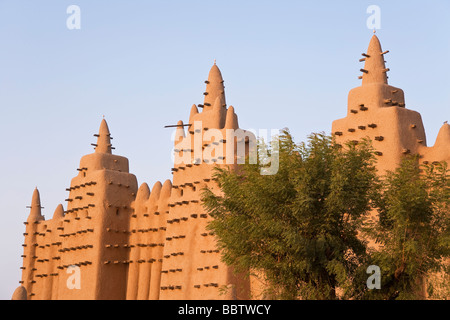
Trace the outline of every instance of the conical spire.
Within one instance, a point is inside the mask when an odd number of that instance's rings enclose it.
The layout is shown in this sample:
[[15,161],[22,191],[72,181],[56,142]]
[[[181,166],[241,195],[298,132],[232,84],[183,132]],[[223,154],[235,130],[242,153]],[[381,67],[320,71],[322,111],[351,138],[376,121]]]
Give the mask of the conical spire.
[[151,191],[148,202],[148,207],[150,211],[155,210],[156,210],[160,196],[162,185],[160,181],[157,181],[153,186],[153,187],[151,190]]
[[167,199],[170,197],[172,188],[172,183],[170,179],[167,179],[162,186],[160,193],[160,198]]
[[189,119],[189,124],[193,125],[193,120],[194,116],[198,114],[198,109],[196,105],[194,103],[191,108]]
[[62,205],[63,204],[59,204],[54,212],[52,219],[55,220],[56,220],[60,219],[64,217],[64,209]]
[[175,143],[179,143],[182,138],[185,138],[185,135],[184,124],[182,120],[179,120],[177,123],[177,125],[175,135]]
[[230,106],[227,111],[226,117],[225,128],[228,129],[237,129],[239,128],[237,120],[237,116],[234,111],[234,107],[232,106]]
[[449,125],[446,121],[440,129],[437,136],[434,146],[443,147],[443,148],[448,146],[450,142],[450,123]]
[[146,204],[149,198],[150,194],[150,189],[147,183],[142,183],[137,192],[135,200],[132,206],[137,214],[145,213],[146,211]]
[[381,44],[377,36],[373,35],[371,40],[366,54],[363,54],[364,58],[361,59],[361,61],[365,61],[364,69],[360,69],[363,73],[362,78],[362,84],[382,83],[387,84],[387,74],[386,74],[389,69],[386,69],[384,58],[384,54],[388,52],[382,52]]
[[111,137],[109,129],[107,123],[105,119],[103,119],[100,126],[99,133],[98,135],[94,135],[98,137],[97,142],[95,146],[95,152],[98,153],[104,153],[111,154],[112,145],[111,144]]
[[14,292],[12,298],[12,300],[27,300],[27,290],[21,284]]
[[137,192],[136,198],[136,202],[144,201],[148,200],[148,199],[150,195],[150,189],[147,183],[142,183]]
[[209,73],[208,80],[205,82],[207,83],[204,102],[204,110],[210,109],[213,105],[217,98],[217,97],[222,96],[224,104],[226,103],[224,91],[223,79],[220,71],[215,62]]
[[45,218],[42,216],[41,209],[42,208],[41,204],[39,191],[36,187],[33,193],[32,200],[32,202],[30,208],[30,213],[28,218],[27,221],[39,221],[44,219]]
[[221,110],[225,105],[224,100],[223,94],[219,96],[218,95],[214,102],[213,107],[213,109]]

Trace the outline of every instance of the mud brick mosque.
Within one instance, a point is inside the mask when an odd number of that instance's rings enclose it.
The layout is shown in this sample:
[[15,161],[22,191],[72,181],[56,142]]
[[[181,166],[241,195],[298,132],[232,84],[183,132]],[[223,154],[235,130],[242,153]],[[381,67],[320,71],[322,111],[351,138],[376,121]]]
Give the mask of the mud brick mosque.
[[[236,159],[236,154],[225,153],[200,161],[194,157],[194,143],[190,137],[198,130],[191,125],[196,121],[202,121],[202,132],[212,129],[239,129],[238,119],[233,107],[226,104],[222,74],[215,63],[209,72],[203,105],[192,105],[188,123],[179,122],[176,126],[175,151],[179,156],[188,154],[189,161],[173,165],[173,181],[157,182],[150,188],[146,182],[138,187],[136,178],[129,170],[128,159],[112,153],[111,136],[106,120],[101,121],[94,153],[82,157],[77,175],[71,180],[66,210],[61,204],[57,207],[52,218],[45,220],[41,213],[40,195],[37,189],[33,193],[29,216],[25,223],[22,275],[19,286],[13,294],[13,299],[127,299],[131,300],[186,299],[249,299],[258,289],[258,283],[235,274],[230,267],[221,262],[221,253],[216,248],[214,235],[206,227],[210,218],[201,205],[201,190],[206,186],[216,192],[220,192],[212,177],[213,168],[218,165],[236,168],[237,164],[219,164],[218,158]],[[378,171],[394,170],[405,154],[419,154],[423,163],[437,161],[450,161],[450,125],[446,123],[441,127],[433,147],[428,146],[420,113],[406,108],[403,90],[389,85],[384,57],[387,51],[383,51],[376,34],[371,39],[367,52],[362,54],[362,85],[350,91],[348,97],[347,116],[332,123],[332,132],[339,141],[357,141],[368,136],[372,141],[378,158]],[[203,150],[213,146],[223,148],[234,141],[209,139],[200,143]],[[75,265],[81,274],[81,285],[78,289],[67,286]]]

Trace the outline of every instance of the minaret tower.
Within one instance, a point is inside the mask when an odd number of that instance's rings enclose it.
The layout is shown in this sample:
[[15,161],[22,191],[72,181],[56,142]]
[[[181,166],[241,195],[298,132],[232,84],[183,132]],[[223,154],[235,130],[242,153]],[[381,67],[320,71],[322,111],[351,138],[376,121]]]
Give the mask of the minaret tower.
[[[238,129],[237,117],[232,106],[227,108],[224,90],[224,82],[218,66],[214,63],[209,73],[204,94],[204,103],[197,106],[192,106],[188,124],[178,121],[175,137],[175,162],[173,170],[173,183],[167,218],[166,243],[164,249],[162,269],[160,299],[225,299],[248,298],[249,288],[249,283],[235,275],[230,267],[221,262],[221,255],[216,246],[216,240],[213,233],[207,229],[207,222],[211,219],[202,206],[201,195],[204,187],[220,192],[213,178],[214,167],[218,166],[235,168],[235,152],[229,152],[227,145],[234,145],[237,139],[233,137],[227,138],[227,129]],[[251,133],[241,130],[248,137],[255,138]],[[221,289],[225,289],[225,294],[221,295]],[[199,108],[204,108],[200,113]]]
[[[137,191],[137,181],[135,176],[129,173],[129,166],[127,158],[112,154],[111,136],[106,122],[103,118],[101,123],[99,133],[95,135],[97,140],[94,153],[82,157],[77,176],[73,178],[69,189],[68,206],[63,222],[63,227],[60,270],[61,275],[58,290],[58,299],[125,299],[129,249],[128,245],[129,231],[130,208]],[[80,289],[68,284],[78,271],[80,276]]]
[[55,297],[59,279],[59,273],[56,271],[59,264],[59,251],[61,243],[60,239],[62,220],[64,213],[63,205],[59,205],[55,211],[53,218],[49,220],[45,220],[40,209],[42,209],[39,192],[36,187],[33,193],[32,202],[29,216],[26,222],[26,226],[23,261],[22,271],[22,279],[20,282],[23,288],[17,290],[21,295],[25,294],[28,300],[49,300]]
[[31,300],[35,295],[33,288],[36,281],[35,275],[37,270],[36,266],[37,262],[36,250],[38,245],[38,231],[37,233],[38,226],[44,219],[41,210],[42,206],[41,205],[40,194],[37,188],[33,192],[30,209],[30,213],[25,223],[26,227],[25,235],[25,241],[23,245],[24,248],[22,272],[22,277],[21,284],[24,288],[21,292],[25,292],[27,296],[27,300]]
[[344,119],[335,120],[332,125],[332,131],[338,142],[352,141],[356,143],[363,138],[368,137],[372,140],[378,159],[378,168],[381,174],[398,166],[403,155],[411,153],[417,153],[420,148],[426,144],[425,133],[420,113],[406,108],[403,90],[389,85],[387,73],[389,69],[385,66],[384,56],[389,52],[382,50],[380,42],[377,36],[373,35],[368,48],[367,53],[363,53],[360,61],[365,64],[361,72],[362,85],[350,91],[348,97],[347,115]]

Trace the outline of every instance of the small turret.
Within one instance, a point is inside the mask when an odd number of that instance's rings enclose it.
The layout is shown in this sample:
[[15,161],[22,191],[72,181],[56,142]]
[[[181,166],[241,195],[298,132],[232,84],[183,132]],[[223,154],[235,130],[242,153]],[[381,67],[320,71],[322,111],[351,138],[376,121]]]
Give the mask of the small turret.
[[98,153],[104,153],[111,154],[112,147],[111,142],[111,136],[107,123],[105,119],[103,119],[100,126],[99,133],[98,135],[94,135],[98,137],[97,142],[95,146],[95,152]]
[[32,200],[32,202],[30,207],[30,212],[29,216],[27,220],[29,222],[40,221],[45,219],[43,218],[41,210],[42,207],[41,204],[39,191],[36,187],[33,193]]
[[360,69],[363,73],[362,78],[362,84],[365,85],[375,83],[382,83],[387,84],[387,72],[390,69],[386,69],[384,58],[384,54],[388,52],[382,52],[381,44],[377,36],[373,35],[370,42],[367,52],[362,55],[365,57],[360,60],[365,62],[364,69]]
[[153,186],[153,187],[150,194],[149,201],[152,204],[157,202],[160,196],[161,191],[162,187],[162,185],[160,181],[157,181]]
[[60,219],[64,217],[64,209],[62,205],[63,204],[59,204],[54,212],[52,219],[55,220],[55,221]]
[[442,127],[441,127],[439,131],[435,142],[434,147],[447,147],[447,149],[450,145],[450,124],[446,123],[444,123]]
[[150,195],[150,189],[147,183],[142,183],[137,192],[136,198],[136,202],[147,201]]
[[179,141],[184,138],[185,138],[185,134],[184,125],[182,120],[180,120],[177,122],[177,126],[175,134],[175,143],[181,142]]
[[24,286],[20,286],[18,287],[17,287],[12,296],[12,300],[27,300],[27,291]]
[[199,113],[198,110],[197,106],[194,103],[191,108],[189,119],[189,124],[192,124],[193,126],[193,120],[194,116],[198,114]]
[[160,198],[163,199],[169,199],[169,198],[171,194],[172,187],[172,183],[171,180],[167,179],[162,186],[160,193]]
[[228,129],[238,129],[239,127],[237,119],[237,116],[234,111],[234,107],[232,106],[230,106],[227,111],[226,117],[225,128]]

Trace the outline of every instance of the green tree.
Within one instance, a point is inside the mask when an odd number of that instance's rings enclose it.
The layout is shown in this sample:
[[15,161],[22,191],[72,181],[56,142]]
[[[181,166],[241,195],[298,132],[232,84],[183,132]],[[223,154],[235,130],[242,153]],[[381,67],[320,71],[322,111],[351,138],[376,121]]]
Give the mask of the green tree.
[[[397,169],[393,172],[389,172],[382,181],[381,192],[376,201],[380,218],[368,222],[365,230],[376,242],[378,246],[371,254],[372,263],[381,267],[381,289],[366,291],[365,298],[372,299],[420,299],[425,297],[425,281],[431,273],[445,272],[445,258],[449,256],[450,241],[449,228],[450,211],[449,206],[450,192],[448,175],[449,171],[446,162],[420,165],[417,155],[405,158]],[[429,282],[428,287],[428,294],[432,296],[435,284]]]
[[275,150],[261,142],[259,148],[278,153],[279,169],[275,175],[260,175],[260,168],[265,159],[258,164],[244,164],[237,173],[224,168],[216,170],[215,177],[222,192],[218,195],[207,189],[202,195],[205,207],[213,218],[208,227],[215,232],[225,262],[233,266],[240,272],[256,271],[264,274],[267,280],[266,290],[270,297],[282,299],[336,299],[336,288],[342,288],[344,299],[355,295],[352,284],[355,274],[366,261],[366,242],[357,236],[363,220],[371,210],[371,203],[377,180],[373,151],[370,142],[350,143],[343,147],[336,143],[332,137],[321,134],[312,134],[307,143],[295,144],[288,130],[284,130],[279,137],[279,149]]

